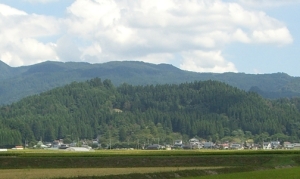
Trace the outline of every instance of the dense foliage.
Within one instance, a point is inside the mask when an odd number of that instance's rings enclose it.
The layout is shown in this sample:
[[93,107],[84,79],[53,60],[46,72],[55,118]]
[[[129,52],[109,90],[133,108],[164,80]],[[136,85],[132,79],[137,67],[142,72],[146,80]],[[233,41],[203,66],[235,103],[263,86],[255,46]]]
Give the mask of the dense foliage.
[[274,139],[296,141],[300,138],[300,98],[273,100],[267,100],[252,92],[247,92],[220,82],[214,81],[195,82],[170,85],[155,85],[135,86],[124,83],[116,88],[109,79],[102,81],[99,77],[85,82],[74,82],[64,87],[56,88],[47,92],[25,98],[18,102],[1,107],[0,114],[0,145],[13,145],[37,140],[50,141],[57,139],[67,139],[71,140],[99,138],[102,144],[128,144],[133,142],[141,144],[156,143],[173,143],[173,140],[180,139],[186,140],[195,136],[211,141],[240,140],[244,141],[251,138],[257,141]]
[[30,95],[38,94],[60,86],[68,84],[74,81],[81,82],[97,77],[104,79],[110,79],[114,85],[118,86],[124,83],[135,85],[178,84],[187,82],[213,80],[220,81],[246,91],[250,89],[266,98],[274,99],[284,97],[291,97],[300,96],[300,77],[292,77],[284,73],[266,74],[260,74],[228,73],[198,73],[181,70],[171,65],[165,64],[161,64],[157,65],[148,63],[128,61],[120,62],[111,62],[100,64],[96,64],[69,62],[65,63],[59,62],[45,62],[28,66],[16,67],[11,67],[0,61],[0,104],[10,104]]

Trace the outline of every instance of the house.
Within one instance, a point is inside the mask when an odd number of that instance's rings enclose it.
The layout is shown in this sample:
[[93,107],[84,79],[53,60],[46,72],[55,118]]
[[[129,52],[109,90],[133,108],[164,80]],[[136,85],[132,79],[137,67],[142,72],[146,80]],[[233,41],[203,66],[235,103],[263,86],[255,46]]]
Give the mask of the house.
[[199,139],[193,138],[189,140],[189,145],[191,149],[201,149],[203,147],[202,143],[199,142],[201,141],[197,140]]
[[219,144],[219,149],[225,149],[225,150],[229,149],[229,144],[227,143],[221,143],[223,144]]
[[300,143],[293,143],[293,147],[294,145],[293,149],[298,149],[299,151],[300,147]]
[[203,147],[203,148],[207,149],[214,148],[214,143],[212,142],[204,142]]
[[293,149],[294,148],[294,144],[293,144],[289,142],[284,142],[283,145],[284,149]]
[[189,143],[194,143],[192,144],[196,143],[199,143],[199,140],[195,138],[193,138],[189,140]]
[[249,139],[245,141],[244,149],[245,148],[246,149],[256,149],[259,147],[255,146],[257,147],[255,148],[254,140],[253,139]]
[[182,147],[183,143],[182,140],[175,140],[174,145],[174,147]]
[[280,142],[278,141],[271,141],[271,148],[274,149],[279,149],[280,147]]
[[56,140],[52,142],[51,147],[52,148],[58,149],[62,144],[63,144],[61,140]]
[[43,144],[43,142],[42,141],[38,141],[38,143],[32,147],[37,148],[43,148],[41,149],[46,148],[49,146]]
[[165,148],[165,150],[171,150],[172,149],[170,145],[166,145]]
[[59,149],[65,149],[69,148],[69,145],[67,144],[61,144],[59,147]]
[[231,144],[230,145],[230,149],[234,149],[239,150],[243,149],[243,148],[242,144],[237,143],[233,143]]
[[272,149],[271,143],[269,142],[263,142],[262,148],[265,149]]

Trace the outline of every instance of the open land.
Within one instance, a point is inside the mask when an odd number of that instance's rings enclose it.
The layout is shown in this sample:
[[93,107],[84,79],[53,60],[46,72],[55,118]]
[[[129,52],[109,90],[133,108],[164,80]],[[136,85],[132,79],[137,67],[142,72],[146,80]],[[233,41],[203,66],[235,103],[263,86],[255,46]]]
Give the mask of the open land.
[[226,173],[239,173],[244,174],[251,171],[263,171],[276,170],[279,168],[292,168],[300,166],[300,151],[295,150],[249,151],[245,150],[241,151],[236,151],[232,150],[226,151],[196,150],[153,151],[137,150],[130,151],[126,150],[103,150],[92,152],[64,152],[40,150],[26,150],[22,151],[9,151],[0,153],[0,167],[1,177],[10,178],[21,178],[42,178],[59,178],[63,177],[76,178],[103,178],[107,177],[112,178],[144,178],[147,174],[147,178],[169,178],[188,177],[210,175],[216,175],[221,176]]

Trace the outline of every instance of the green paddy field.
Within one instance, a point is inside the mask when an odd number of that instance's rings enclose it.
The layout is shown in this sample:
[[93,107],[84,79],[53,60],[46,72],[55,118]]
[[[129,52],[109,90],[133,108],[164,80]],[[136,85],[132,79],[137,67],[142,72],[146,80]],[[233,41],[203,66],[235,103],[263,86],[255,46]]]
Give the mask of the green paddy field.
[[278,150],[262,151],[264,150],[251,151],[244,150],[240,151],[228,150],[224,151],[208,150],[183,150],[161,151],[137,150],[101,150],[93,152],[72,152],[58,151],[36,150],[25,150],[23,151],[16,151],[0,152],[0,179],[5,178],[18,178],[29,179],[33,178],[38,179],[49,178],[83,178],[87,179],[108,178],[120,178],[128,179],[147,178],[149,179],[160,178],[219,178],[223,179],[232,178],[257,178],[261,177],[265,178],[297,178],[300,171],[300,151],[294,150]]

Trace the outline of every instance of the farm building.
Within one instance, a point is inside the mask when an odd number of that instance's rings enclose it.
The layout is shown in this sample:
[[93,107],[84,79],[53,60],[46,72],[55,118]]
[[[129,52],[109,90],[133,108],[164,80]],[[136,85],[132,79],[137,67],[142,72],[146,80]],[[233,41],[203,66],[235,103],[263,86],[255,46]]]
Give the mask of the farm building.
[[147,148],[147,150],[158,150],[162,147],[158,144],[152,144],[154,145],[149,145]]
[[11,149],[15,150],[23,150],[24,149],[23,146],[15,146],[15,147]]
[[67,151],[84,152],[88,152],[93,151],[89,149],[84,147],[70,147],[65,149]]

